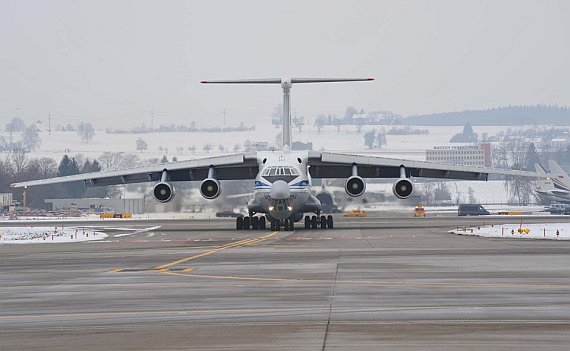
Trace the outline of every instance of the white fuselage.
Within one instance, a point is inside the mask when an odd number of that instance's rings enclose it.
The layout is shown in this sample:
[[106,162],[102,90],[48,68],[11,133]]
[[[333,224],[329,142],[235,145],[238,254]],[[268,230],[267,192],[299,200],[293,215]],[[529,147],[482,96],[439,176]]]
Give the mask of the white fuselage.
[[307,151],[269,151],[267,152],[258,152],[257,156],[259,165],[259,172],[256,177],[254,188],[254,196],[248,203],[248,209],[251,215],[255,213],[264,213],[276,220],[292,219],[296,221],[301,220],[304,212],[320,212],[321,204],[311,193],[311,182],[307,164]]

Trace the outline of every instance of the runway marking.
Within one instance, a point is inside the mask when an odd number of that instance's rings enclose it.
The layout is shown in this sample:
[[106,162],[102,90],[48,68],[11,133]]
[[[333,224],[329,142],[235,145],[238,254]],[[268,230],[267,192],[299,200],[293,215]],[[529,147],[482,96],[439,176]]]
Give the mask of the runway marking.
[[[274,278],[252,277],[228,276],[209,275],[197,274],[185,274],[177,272],[171,271],[164,271],[160,273],[168,275],[172,275],[189,277],[204,278],[223,279],[234,280],[238,280],[261,281],[300,281],[299,279],[283,278]],[[183,272],[189,270],[188,272],[192,271],[195,268],[189,268],[182,271]]]
[[207,256],[212,255],[221,251],[237,247],[254,244],[264,241],[275,235],[280,232],[272,232],[268,234],[260,237],[258,237],[245,239],[221,246],[215,249],[210,250],[197,255],[191,256],[156,267],[156,269],[162,269],[171,267],[181,263],[194,260],[203,257]]
[[[275,231],[265,235],[258,237],[248,238],[235,242],[230,243],[207,251],[200,254],[195,255],[171,262],[154,268],[146,269],[135,269],[119,268],[108,271],[111,272],[162,272],[171,270],[171,267],[189,261],[217,253],[224,250],[258,243],[268,239],[280,232]],[[185,272],[190,272],[195,268],[187,268],[181,271]]]
[[191,256],[162,265],[155,268],[159,270],[164,269],[189,261],[214,254],[227,249],[239,247],[261,242],[268,239],[273,236],[280,232],[275,231],[260,237],[249,238],[238,241],[221,246],[215,249],[210,250],[200,254]]

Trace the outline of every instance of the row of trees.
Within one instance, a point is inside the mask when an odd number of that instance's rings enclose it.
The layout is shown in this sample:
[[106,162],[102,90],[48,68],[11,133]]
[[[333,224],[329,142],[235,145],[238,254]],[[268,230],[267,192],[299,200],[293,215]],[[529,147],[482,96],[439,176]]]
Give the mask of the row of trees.
[[[0,192],[12,192],[14,195],[14,199],[21,199],[24,189],[15,189],[10,187],[11,183],[24,181],[93,172],[101,170],[100,165],[97,160],[87,160],[78,159],[65,155],[58,164],[53,158],[44,157],[38,158],[30,158],[23,150],[18,150],[8,154],[4,159],[0,159]],[[75,198],[87,196],[94,197],[102,197],[107,196],[107,188],[86,188],[82,182],[75,182],[66,184],[51,186],[42,186],[26,189],[28,202],[27,205],[32,208],[42,208],[45,206],[44,201],[47,198]]]

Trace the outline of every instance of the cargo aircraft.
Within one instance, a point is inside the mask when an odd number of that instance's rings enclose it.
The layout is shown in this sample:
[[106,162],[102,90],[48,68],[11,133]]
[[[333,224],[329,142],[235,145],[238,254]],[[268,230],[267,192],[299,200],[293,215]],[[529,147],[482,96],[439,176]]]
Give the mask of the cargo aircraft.
[[257,79],[200,81],[204,84],[279,84],[283,91],[282,141],[280,150],[235,154],[159,164],[122,170],[98,172],[16,183],[11,185],[17,188],[78,181],[83,181],[86,186],[103,186],[147,182],[154,182],[153,193],[156,200],[163,203],[172,200],[175,194],[173,182],[201,182],[199,188],[201,195],[207,199],[216,199],[222,192],[221,180],[252,180],[254,193],[247,204],[248,215],[236,218],[236,230],[265,229],[267,225],[273,230],[294,230],[295,223],[304,220],[304,228],[334,228],[333,217],[323,215],[321,202],[311,193],[311,179],[316,178],[346,178],[345,189],[348,196],[359,197],[366,191],[366,178],[395,178],[393,193],[397,198],[406,199],[412,195],[414,188],[412,177],[476,180],[487,180],[490,173],[512,176],[525,176],[536,177],[536,173],[478,167],[459,166],[417,161],[344,153],[292,150],[290,92],[294,84],[370,81],[374,78],[276,78],[272,79]]

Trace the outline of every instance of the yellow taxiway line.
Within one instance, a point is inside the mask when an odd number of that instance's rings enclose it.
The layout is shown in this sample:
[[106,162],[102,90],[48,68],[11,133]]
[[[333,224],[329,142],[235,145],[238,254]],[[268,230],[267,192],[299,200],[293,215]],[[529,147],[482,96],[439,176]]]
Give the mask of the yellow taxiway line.
[[270,238],[279,232],[275,231],[260,237],[249,238],[238,241],[221,246],[215,249],[210,250],[200,254],[188,257],[171,262],[154,268],[154,270],[164,270],[176,265],[210,255],[214,254],[221,251],[229,249],[253,244],[261,242]]

